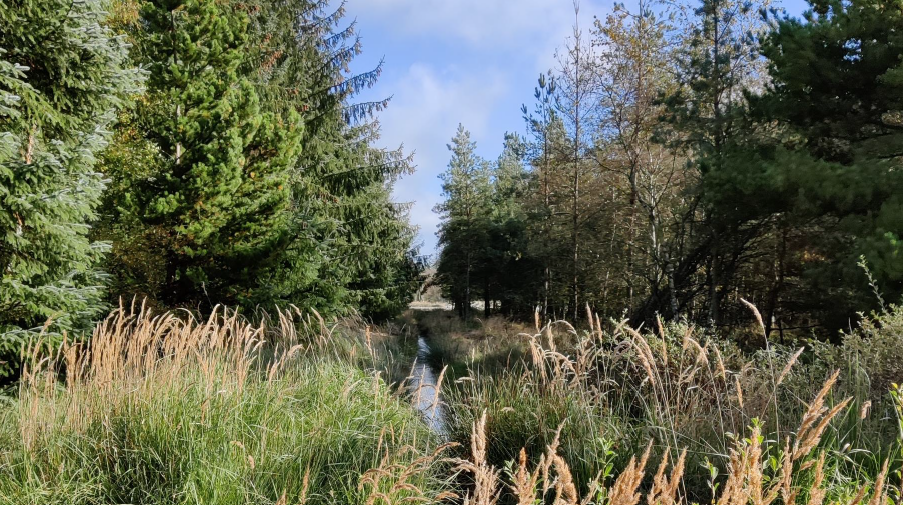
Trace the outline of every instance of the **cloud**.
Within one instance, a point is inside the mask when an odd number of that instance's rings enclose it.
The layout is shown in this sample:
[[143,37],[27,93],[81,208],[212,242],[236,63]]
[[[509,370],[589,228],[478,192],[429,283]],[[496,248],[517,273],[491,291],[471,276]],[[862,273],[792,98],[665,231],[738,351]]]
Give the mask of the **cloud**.
[[381,84],[382,90],[391,90],[395,97],[387,110],[379,115],[383,134],[382,143],[390,146],[404,144],[407,148],[415,151],[414,160],[417,166],[416,173],[399,181],[395,188],[396,201],[415,203],[411,213],[411,222],[420,227],[420,239],[423,243],[423,252],[429,254],[435,250],[435,232],[440,219],[431,210],[441,199],[441,184],[438,177],[445,169],[449,156],[446,145],[454,134],[459,123],[464,124],[478,141],[496,136],[491,129],[490,122],[495,103],[508,92],[510,86],[503,73],[493,69],[465,72],[452,66],[440,70],[422,63],[414,63],[398,80]]
[[[520,110],[521,103],[530,103],[538,74],[556,66],[555,51],[570,36],[574,18],[572,0],[347,0],[347,14],[359,21],[359,32],[364,37],[365,57],[360,68],[367,68],[375,56],[386,55],[386,69],[377,87],[365,93],[360,99],[394,97],[388,109],[379,115],[383,136],[381,146],[396,147],[401,144],[415,152],[416,173],[396,183],[394,195],[398,202],[414,202],[410,221],[420,227],[419,239],[424,254],[435,254],[438,217],[431,210],[442,200],[439,175],[446,167],[449,157],[446,147],[460,122],[469,130],[478,144],[478,153],[490,159],[498,156],[505,131],[520,131],[523,125]],[[581,0],[580,24],[586,33],[592,28],[592,14],[604,14],[603,4],[610,0]]]
[[[572,0],[349,0],[348,10],[360,19],[379,23],[389,28],[387,32],[398,38],[421,37],[427,45],[454,44],[458,52],[478,51],[487,59],[506,60],[512,57],[520,64],[530,63],[532,72],[547,70],[554,62],[554,52],[570,34],[575,20]],[[581,0],[579,22],[584,31],[588,32],[592,27],[593,15],[608,11],[609,0]]]
[[349,4],[350,11],[391,21],[396,29],[410,33],[452,37],[474,45],[482,45],[488,42],[505,46],[517,46],[528,40],[549,37],[549,28],[568,23],[572,15],[570,0],[352,0]]

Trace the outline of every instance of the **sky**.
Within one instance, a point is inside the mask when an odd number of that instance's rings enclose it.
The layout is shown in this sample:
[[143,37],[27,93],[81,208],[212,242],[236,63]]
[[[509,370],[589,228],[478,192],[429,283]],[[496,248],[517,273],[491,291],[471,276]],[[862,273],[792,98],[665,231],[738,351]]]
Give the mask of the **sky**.
[[[439,176],[446,168],[449,158],[447,146],[460,123],[471,132],[479,155],[494,160],[500,154],[505,132],[525,132],[520,105],[526,104],[532,109],[534,87],[540,74],[556,66],[555,54],[571,34],[576,20],[585,31],[591,30],[594,15],[603,19],[612,7],[612,0],[581,0],[579,16],[575,16],[572,0],[347,0],[347,20],[357,20],[357,30],[362,39],[363,52],[354,62],[353,71],[363,71],[374,67],[383,58],[385,63],[378,85],[359,96],[360,101],[392,97],[389,107],[378,116],[382,130],[381,147],[394,148],[404,144],[406,152],[413,152],[416,172],[399,180],[394,189],[395,201],[413,203],[410,220],[419,229],[417,241],[422,255],[436,254],[436,234],[439,218],[432,210],[442,199]],[[802,0],[791,0],[788,11],[802,13]]]

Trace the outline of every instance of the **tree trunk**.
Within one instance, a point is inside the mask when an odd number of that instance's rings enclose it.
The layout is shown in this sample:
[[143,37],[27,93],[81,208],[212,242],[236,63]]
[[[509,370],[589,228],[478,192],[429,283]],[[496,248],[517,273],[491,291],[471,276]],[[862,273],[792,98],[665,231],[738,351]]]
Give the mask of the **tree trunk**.
[[[772,289],[770,290],[768,304],[766,310],[765,333],[767,339],[773,330],[776,318],[777,306],[779,295],[784,283],[784,265],[786,253],[787,230],[785,225],[781,225],[781,237],[777,249],[777,253],[774,264],[774,279]],[[784,344],[783,331],[781,333],[781,343]]]
[[468,320],[471,306],[471,281],[472,259],[472,253],[468,251],[466,258],[465,288],[462,312],[462,319]]
[[714,238],[713,254],[710,261],[709,276],[709,319],[712,327],[718,327],[720,323],[720,289],[719,291],[721,263],[720,262],[720,241],[717,232]]

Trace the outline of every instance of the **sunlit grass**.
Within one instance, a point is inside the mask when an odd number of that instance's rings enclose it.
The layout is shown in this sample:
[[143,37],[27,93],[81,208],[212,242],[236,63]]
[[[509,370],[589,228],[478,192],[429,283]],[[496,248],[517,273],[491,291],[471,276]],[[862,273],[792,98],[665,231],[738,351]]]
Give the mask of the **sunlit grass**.
[[[18,399],[0,413],[0,439],[8,443],[0,459],[0,503],[43,503],[240,504],[251,503],[366,503],[372,493],[389,493],[397,499],[413,494],[438,493],[442,484],[426,464],[409,476],[398,470],[432,453],[436,440],[417,414],[402,398],[393,395],[385,381],[341,358],[328,344],[304,341],[299,334],[279,334],[292,347],[272,348],[265,354],[267,332],[230,314],[204,322],[121,312],[96,332],[89,347],[73,346],[63,348],[66,379],[59,379],[57,361],[35,362],[28,371]],[[382,468],[389,473],[376,480],[362,478],[367,472]],[[402,480],[411,487],[391,489]]]

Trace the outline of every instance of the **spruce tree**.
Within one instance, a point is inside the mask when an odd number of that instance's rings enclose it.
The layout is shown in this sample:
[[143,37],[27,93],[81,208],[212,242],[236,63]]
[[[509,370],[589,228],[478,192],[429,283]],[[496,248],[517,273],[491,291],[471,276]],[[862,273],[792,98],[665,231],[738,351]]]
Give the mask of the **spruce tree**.
[[[261,99],[254,80],[264,69],[259,64],[256,42],[251,40],[249,28],[256,9],[239,2],[200,0],[169,0],[142,4],[139,21],[128,28],[135,43],[134,59],[150,71],[148,89],[128,126],[127,148],[108,163],[118,191],[110,195],[111,223],[129,227],[114,253],[116,258],[128,259],[129,251],[150,250],[156,265],[135,281],[131,293],[145,293],[168,306],[208,307],[218,303],[251,305],[261,300],[267,288],[265,273],[274,266],[291,240],[290,171],[300,151],[303,130],[300,114],[292,108],[278,108]],[[129,164],[129,154],[142,152],[140,170]],[[117,269],[129,275],[128,264]]]
[[328,1],[316,0],[288,3],[275,0],[261,1],[262,12],[254,31],[269,44],[268,72],[258,81],[262,94],[269,101],[302,110],[306,127],[302,141],[305,148],[292,167],[292,237],[279,266],[272,271],[271,299],[332,314],[358,308],[366,316],[383,317],[404,308],[415,290],[420,267],[413,250],[414,231],[407,221],[407,205],[392,202],[391,187],[399,177],[413,170],[411,158],[400,149],[382,149],[374,146],[379,140],[379,124],[372,118],[388,104],[388,100],[360,103],[353,102],[360,91],[374,85],[382,69],[381,63],[371,71],[353,75],[347,68],[362,48],[353,23],[343,27],[344,3],[330,12]]
[[106,245],[89,240],[88,235],[104,186],[104,178],[95,168],[97,155],[106,145],[115,113],[129,94],[137,90],[138,72],[128,68],[126,43],[105,27],[104,1],[22,0],[0,10],[0,218],[3,222],[3,234],[0,238],[0,378],[14,372],[20,351],[34,333],[44,332],[44,342],[60,339],[65,331],[75,336],[86,330],[103,309],[103,277],[97,266]]

